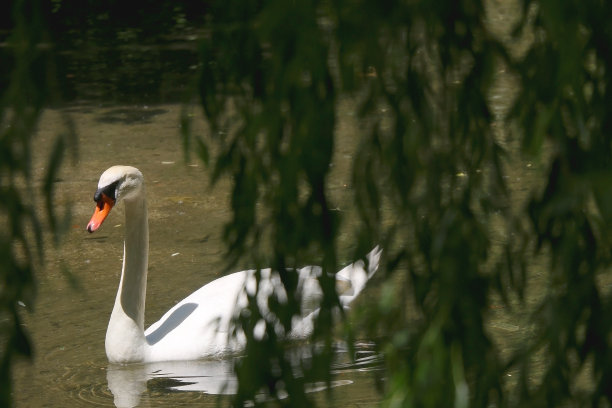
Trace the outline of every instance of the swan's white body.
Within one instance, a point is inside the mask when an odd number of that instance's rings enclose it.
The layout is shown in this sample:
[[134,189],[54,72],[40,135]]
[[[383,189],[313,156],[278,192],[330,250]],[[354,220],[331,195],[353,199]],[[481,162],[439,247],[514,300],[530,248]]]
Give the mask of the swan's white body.
[[[209,357],[217,357],[240,351],[244,347],[245,337],[238,332],[236,336],[231,335],[233,317],[247,305],[247,294],[255,294],[256,282],[253,270],[237,272],[215,280],[197,290],[170,309],[161,319],[144,331],[144,319],[148,255],[148,222],[143,177],[138,169],[127,166],[114,166],[102,173],[94,199],[97,203],[96,211],[87,228],[91,232],[98,229],[114,204],[122,199],[125,203],[125,239],[122,276],[107,331],[105,346],[109,362],[119,363],[191,360]],[[278,333],[288,338],[307,338],[312,332],[313,317],[317,314],[317,307],[321,294],[317,278],[321,271],[319,267],[307,267],[299,269],[299,289],[302,293],[304,317],[294,319],[290,334]],[[341,304],[346,308],[364,287],[366,282],[376,271],[381,251],[376,247],[368,256],[368,268],[361,260],[347,266],[336,274]],[[263,316],[267,316],[267,298],[274,295],[281,303],[287,300],[279,275],[269,269],[261,270],[261,279],[257,293],[257,302]],[[280,324],[275,324],[274,319],[266,317],[255,325],[255,336],[263,335],[266,324],[274,324],[276,331],[282,330]]]

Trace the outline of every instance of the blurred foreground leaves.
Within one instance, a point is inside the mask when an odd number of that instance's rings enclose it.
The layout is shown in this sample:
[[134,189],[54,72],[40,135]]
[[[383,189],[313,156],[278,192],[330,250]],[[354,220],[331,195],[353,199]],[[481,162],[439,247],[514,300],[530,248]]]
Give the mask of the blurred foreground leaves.
[[[325,271],[335,271],[347,244],[360,256],[377,243],[385,247],[384,264],[378,276],[381,293],[360,312],[364,334],[376,341],[386,363],[382,385],[385,406],[508,406],[610,405],[612,306],[610,269],[612,205],[610,81],[612,5],[599,1],[436,1],[373,2],[340,0],[291,2],[213,1],[204,11],[208,19],[201,44],[201,75],[197,90],[211,133],[204,138],[190,133],[188,117],[183,119],[184,143],[210,164],[214,180],[231,175],[233,219],[223,233],[229,249],[228,267],[238,264],[273,266],[281,272],[319,259]],[[52,92],[53,65],[45,57],[44,21],[30,1],[20,0],[13,4],[14,24],[6,46],[11,72],[0,102],[0,343],[0,405],[8,405],[10,397],[10,365],[15,354],[29,355],[31,348],[16,311],[20,300],[30,307],[34,291],[34,269],[43,261],[42,227],[33,202],[42,194],[34,187],[31,163],[35,125]],[[331,380],[332,330],[338,300],[333,281],[325,272],[321,277],[324,306],[317,319],[312,353],[316,358],[293,365],[272,326],[260,340],[251,336],[259,313],[254,300],[238,319],[249,339],[246,356],[237,368],[240,383],[235,405],[258,400],[261,391],[273,396],[280,405],[312,406],[306,390],[309,380]],[[337,129],[341,97],[355,101],[359,127],[353,137],[352,192],[357,221],[336,210],[329,190],[330,166],[337,143]],[[68,131],[52,148],[42,191],[51,227],[61,230],[62,222],[53,215],[53,173],[59,170],[65,147],[75,144]],[[293,274],[281,273],[289,298],[288,307],[269,304],[287,331],[301,304]],[[500,36],[492,13],[509,9],[514,4],[516,24]],[[515,89],[503,95],[510,109],[496,109],[491,101],[503,73]],[[516,332],[494,329],[504,318],[519,328]],[[350,339],[356,335],[347,323],[344,334]],[[57,2],[62,11],[72,11],[66,2]],[[341,233],[352,237],[339,245]]]
[[[364,312],[366,326],[385,356],[384,402],[389,406],[427,406],[556,405],[590,401],[594,406],[612,399],[604,384],[611,379],[609,290],[611,193],[610,153],[610,30],[606,28],[612,9],[606,2],[484,2],[474,0],[425,2],[308,1],[304,2],[212,2],[208,34],[201,44],[202,71],[199,89],[202,107],[211,127],[210,137],[196,139],[203,159],[213,167],[214,179],[226,174],[233,176],[232,205],[234,218],[225,231],[231,263],[260,261],[271,246],[278,270],[299,265],[317,250],[327,272],[336,267],[338,235],[343,227],[341,213],[331,212],[328,182],[341,96],[356,99],[361,128],[353,137],[353,202],[360,214],[352,244],[362,250],[379,243],[386,249],[381,298]],[[311,405],[303,386],[311,371],[288,366],[272,330],[264,340],[249,339],[249,352],[238,368],[240,383],[236,406],[254,399],[258,392],[290,396],[280,405]],[[508,318],[523,315],[524,335],[505,342],[488,325],[500,306]],[[512,109],[495,114],[489,99],[502,72],[513,78],[516,89],[503,95]],[[491,10],[502,9],[513,3],[517,22],[504,36],[492,34],[498,21],[491,21]],[[319,340],[330,345],[332,315],[326,310],[317,322]],[[509,176],[526,163],[536,163],[524,185],[508,185]],[[332,285],[323,278],[326,306],[338,304]],[[290,323],[289,315],[300,312],[297,297],[289,310],[270,308]],[[324,374],[330,371],[325,355],[314,363]],[[527,36],[532,39],[521,53],[515,45]],[[290,294],[296,288],[288,273],[284,282]],[[241,321],[248,333],[249,318]]]
[[44,231],[50,232],[50,237],[57,243],[62,229],[66,228],[68,216],[58,217],[57,204],[54,200],[54,183],[61,166],[67,145],[76,155],[76,139],[72,130],[56,135],[50,154],[41,156],[46,158],[44,178],[41,189],[36,188],[32,160],[37,142],[34,137],[40,115],[56,91],[53,70],[54,65],[47,50],[42,46],[46,40],[43,20],[38,7],[33,7],[29,1],[15,1],[12,5],[13,27],[2,49],[3,69],[11,69],[2,78],[4,87],[0,91],[0,406],[11,406],[11,367],[15,356],[32,356],[32,346],[22,321],[20,309],[33,311],[35,294],[35,271],[41,268],[44,260]]

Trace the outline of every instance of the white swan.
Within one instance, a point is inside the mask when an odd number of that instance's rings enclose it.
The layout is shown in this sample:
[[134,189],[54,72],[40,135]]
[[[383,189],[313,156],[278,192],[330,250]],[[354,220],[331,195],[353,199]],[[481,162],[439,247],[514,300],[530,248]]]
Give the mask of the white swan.
[[[112,166],[101,175],[94,198],[96,209],[87,227],[88,232],[96,231],[114,206],[120,201],[125,201],[125,236],[122,274],[114,306],[107,329],[105,347],[108,360],[113,363],[152,362],[159,361],[192,360],[209,357],[217,357],[237,352],[244,347],[244,336],[229,337],[232,319],[247,303],[246,293],[255,294],[254,270],[237,272],[215,280],[202,287],[171,308],[161,319],[144,331],[144,320],[148,255],[148,218],[143,175],[138,169],[128,166]],[[349,265],[336,274],[341,303],[345,308],[356,297],[377,269],[381,251],[376,247],[368,256],[367,271],[362,260]],[[313,317],[317,314],[316,306],[321,293],[316,276],[322,272],[319,267],[307,267],[299,269],[299,288],[302,292],[305,304],[314,305],[304,317],[294,319],[291,332],[284,336],[290,338],[305,338],[311,334]],[[262,277],[257,295],[258,305],[266,319],[257,322],[255,335],[263,335],[266,324],[274,324],[277,331],[283,329],[266,310],[268,296],[276,296],[281,303],[287,299],[278,274],[267,269],[261,271]]]

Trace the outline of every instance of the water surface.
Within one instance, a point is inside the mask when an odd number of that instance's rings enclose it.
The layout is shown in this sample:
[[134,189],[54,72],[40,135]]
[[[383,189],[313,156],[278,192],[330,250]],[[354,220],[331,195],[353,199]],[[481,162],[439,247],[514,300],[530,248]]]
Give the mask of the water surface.
[[[224,252],[221,238],[222,226],[229,218],[229,180],[221,180],[215,188],[209,187],[207,170],[197,161],[185,163],[179,134],[180,100],[198,68],[192,45],[185,43],[176,50],[172,47],[146,49],[125,47],[117,51],[92,50],[82,58],[66,55],[67,64],[60,69],[66,80],[65,88],[74,101],[63,109],[48,109],[42,117],[36,142],[35,172],[39,180],[44,173],[45,158],[55,134],[64,128],[64,114],[68,113],[76,128],[79,139],[78,162],[64,167],[56,186],[57,208],[71,208],[71,227],[58,249],[48,242],[48,260],[45,270],[38,277],[38,295],[33,314],[23,313],[35,350],[33,362],[20,361],[15,368],[14,399],[17,407],[131,406],[161,407],[172,406],[212,406],[218,403],[218,394],[229,393],[235,385],[231,371],[232,360],[121,366],[108,365],[104,350],[104,337],[120,276],[123,245],[123,205],[116,207],[101,229],[94,234],[87,234],[85,227],[94,210],[93,196],[100,173],[114,164],[133,165],[145,175],[150,224],[150,250],[145,327],[155,321],[173,305],[204,284],[221,276]],[[378,368],[379,361],[372,362],[372,346],[365,342],[358,347],[359,356],[350,356],[340,345],[335,370],[334,404],[338,406],[375,406],[380,399],[371,371]],[[351,182],[349,168],[359,128],[350,102],[341,101],[337,127],[338,136],[329,188],[335,204],[345,220],[351,219]],[[530,333],[526,322],[495,308],[491,311],[489,330],[496,343],[508,353]],[[502,119],[512,99],[515,85],[501,66],[497,85],[491,96],[494,113]],[[510,187],[523,203],[536,169],[529,163],[518,161],[508,174]],[[491,29],[506,32],[509,16],[516,15],[516,9],[505,14],[504,2],[500,2],[490,15]],[[515,149],[500,121],[497,136],[510,151]],[[194,112],[194,133],[203,134],[207,131],[195,107]],[[147,62],[144,69],[136,70],[124,65],[137,60]],[[349,228],[340,234],[340,242],[350,242]],[[527,299],[534,305],[541,296],[535,294]],[[351,357],[358,357],[357,363],[351,363]],[[325,392],[315,396],[322,401]],[[362,296],[373,296],[366,290]]]
[[[63,110],[47,110],[41,119],[35,160],[37,177],[42,177],[48,143],[63,125],[63,115],[68,111],[79,136],[79,162],[65,166],[56,185],[57,205],[61,212],[68,207],[72,213],[71,226],[60,248],[47,243],[48,261],[38,283],[38,295],[34,313],[24,313],[27,328],[35,348],[33,363],[23,361],[16,365],[14,398],[17,407],[98,406],[203,406],[217,404],[217,394],[230,394],[235,383],[231,370],[232,360],[136,365],[125,367],[108,365],[104,350],[105,331],[114,301],[122,265],[124,212],[122,204],[115,207],[103,226],[93,234],[86,233],[85,227],[94,210],[93,196],[100,174],[111,165],[124,164],[138,167],[145,176],[150,228],[150,250],[145,327],[155,321],[174,304],[204,284],[222,275],[224,249],[221,240],[222,225],[229,217],[228,180],[221,180],[213,189],[208,183],[208,172],[197,161],[185,163],[178,127],[181,106],[172,104],[108,106],[76,103]],[[338,402],[375,403],[380,399],[371,374],[358,362],[353,364],[346,350],[339,347],[335,383]],[[339,158],[330,187],[336,198],[348,197],[348,166],[352,148],[340,142],[336,154]],[[205,132],[205,126],[195,116],[194,132]],[[359,351],[370,359],[372,347],[365,346]],[[341,124],[338,128],[350,131],[350,124]],[[311,389],[316,392],[322,387],[315,385]]]

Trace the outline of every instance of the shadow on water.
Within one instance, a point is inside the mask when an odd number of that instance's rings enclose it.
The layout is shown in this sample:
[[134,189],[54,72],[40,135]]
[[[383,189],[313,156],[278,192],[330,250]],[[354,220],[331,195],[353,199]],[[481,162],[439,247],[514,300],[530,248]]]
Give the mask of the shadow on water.
[[169,112],[164,109],[151,109],[147,106],[135,106],[133,107],[125,107],[108,110],[97,117],[96,121],[100,123],[115,124],[125,124],[127,125],[139,123],[151,123],[156,116]]
[[182,41],[176,48],[172,47],[153,46],[145,47],[137,43],[116,47],[75,48],[66,50],[58,63],[59,76],[62,81],[60,85],[62,99],[69,102],[82,101],[93,101],[105,104],[111,103],[126,104],[150,104],[175,103],[185,101],[185,95],[192,92],[199,62],[197,55],[195,41]]

